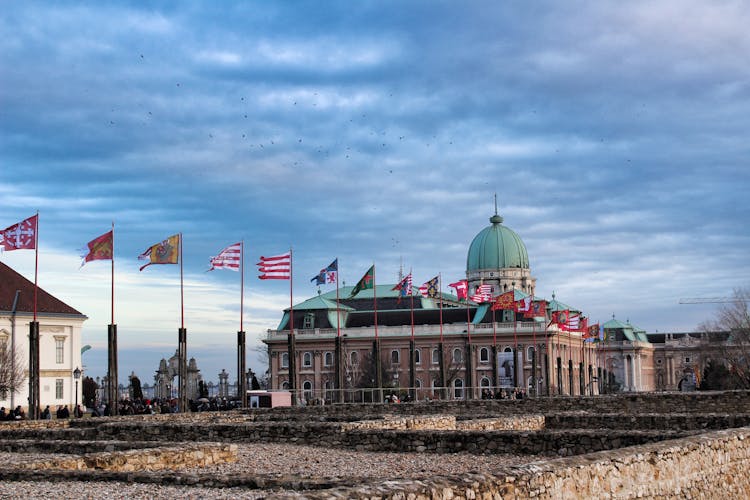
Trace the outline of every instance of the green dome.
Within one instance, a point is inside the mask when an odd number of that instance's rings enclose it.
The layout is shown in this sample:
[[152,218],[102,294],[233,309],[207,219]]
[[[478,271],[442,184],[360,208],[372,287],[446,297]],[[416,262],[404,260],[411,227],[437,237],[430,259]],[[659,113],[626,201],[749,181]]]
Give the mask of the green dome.
[[467,272],[485,269],[520,268],[529,269],[529,262],[526,248],[520,237],[511,229],[502,225],[503,218],[496,214],[490,218],[491,225],[483,229],[473,240],[470,246],[467,258]]

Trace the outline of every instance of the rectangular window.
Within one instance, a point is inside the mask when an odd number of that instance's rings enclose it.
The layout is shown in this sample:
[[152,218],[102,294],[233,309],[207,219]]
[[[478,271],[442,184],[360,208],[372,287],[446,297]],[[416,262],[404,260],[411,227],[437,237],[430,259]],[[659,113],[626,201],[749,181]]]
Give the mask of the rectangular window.
[[315,320],[315,314],[313,313],[308,313],[304,315],[303,328],[306,329],[312,329],[314,328]]
[[56,364],[60,364],[64,363],[64,338],[55,338],[56,356]]
[[55,384],[56,389],[55,390],[55,397],[60,400],[64,398],[63,383],[64,383],[63,379],[56,379]]

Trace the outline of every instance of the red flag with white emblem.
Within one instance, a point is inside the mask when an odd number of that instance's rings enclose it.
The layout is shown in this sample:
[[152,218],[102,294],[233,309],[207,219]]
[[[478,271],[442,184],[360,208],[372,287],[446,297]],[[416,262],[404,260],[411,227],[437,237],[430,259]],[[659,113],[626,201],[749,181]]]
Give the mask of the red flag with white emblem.
[[36,241],[38,214],[24,220],[1,231],[3,250],[8,251],[22,249],[36,249]]

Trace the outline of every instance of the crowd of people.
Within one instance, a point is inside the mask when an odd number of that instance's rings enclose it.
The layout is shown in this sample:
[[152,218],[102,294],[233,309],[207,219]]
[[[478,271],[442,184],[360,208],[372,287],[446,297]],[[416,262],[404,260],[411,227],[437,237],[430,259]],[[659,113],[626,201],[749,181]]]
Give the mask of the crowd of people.
[[486,388],[482,390],[481,399],[522,399],[526,397],[526,393],[525,389],[520,388],[516,388],[512,390],[501,389],[494,393],[490,389]]

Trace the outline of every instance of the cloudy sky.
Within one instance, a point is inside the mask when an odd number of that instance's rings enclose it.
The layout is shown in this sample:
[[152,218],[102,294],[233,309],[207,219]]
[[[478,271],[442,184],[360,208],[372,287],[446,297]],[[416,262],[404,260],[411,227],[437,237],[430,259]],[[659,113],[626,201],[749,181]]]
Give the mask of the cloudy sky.
[[[288,283],[259,281],[253,265],[258,257],[295,249],[294,295],[301,300],[317,293],[309,278],[338,256],[343,280],[353,285],[374,261],[379,283],[395,282],[401,264],[421,283],[440,272],[448,281],[464,276],[468,245],[494,212],[493,194],[497,193],[500,213],[526,243],[539,297],[553,294],[603,323],[614,314],[649,331],[692,331],[716,305],[678,305],[679,298],[727,296],[750,281],[750,203],[750,7],[742,1],[629,2],[208,2],[92,3],[0,2],[0,228],[40,213],[39,285],[90,317],[84,329],[86,373],[95,377],[106,373],[106,326],[109,322],[109,263],[93,262],[80,269],[80,248],[115,224],[116,307],[122,376],[133,371],[149,383],[160,359],[175,353],[180,316],[179,266],[152,266],[139,273],[139,253],[178,231],[184,235],[185,309],[188,349],[209,381],[224,367],[235,378],[236,332],[239,327],[239,275],[228,271],[206,272],[209,257],[239,239],[246,242],[245,328],[252,345],[277,324],[288,301]],[[33,251],[0,254],[1,260],[33,280]],[[252,351],[248,366],[263,371],[262,363]]]

